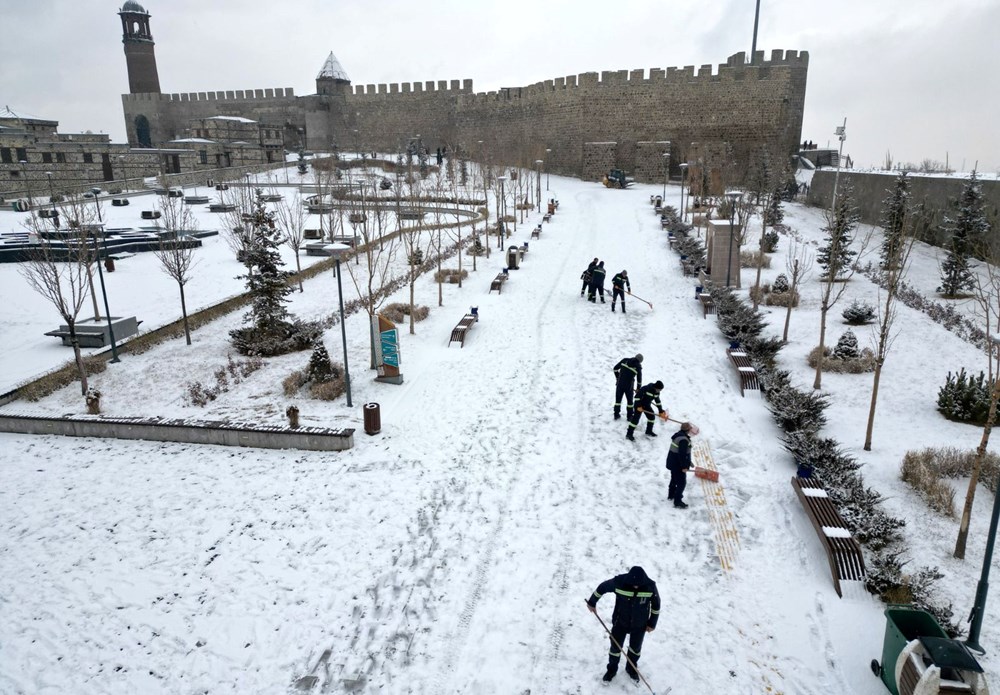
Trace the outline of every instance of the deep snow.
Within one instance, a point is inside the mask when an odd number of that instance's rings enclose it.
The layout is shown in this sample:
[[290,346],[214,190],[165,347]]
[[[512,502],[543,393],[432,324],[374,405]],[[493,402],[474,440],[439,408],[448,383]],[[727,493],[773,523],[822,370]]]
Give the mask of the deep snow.
[[[432,308],[413,336],[401,325],[403,386],[375,383],[367,367],[367,325],[364,313],[347,318],[354,407],[283,396],[280,379],[307,362],[308,353],[279,357],[203,410],[185,402],[185,383],[209,380],[228,354],[227,331],[240,324],[239,312],[196,331],[192,347],[177,339],[95,376],[108,415],[163,415],[282,423],[287,404],[298,403],[304,424],[356,427],[354,450],[335,454],[0,434],[0,693],[281,693],[332,651],[316,671],[323,692],[456,693],[598,693],[608,646],[603,630],[582,604],[600,582],[639,563],[658,584],[664,605],[658,629],[646,638],[639,667],[657,692],[692,693],[883,694],[868,662],[881,656],[884,606],[855,586],[838,599],[818,540],[788,482],[795,471],[761,398],[742,398],[714,319],[705,319],[647,200],[661,187],[637,185],[625,192],[552,176],[560,208],[499,295],[486,292],[503,256],[480,259],[461,289],[446,284],[442,308],[430,277],[417,280],[417,301]],[[824,375],[824,390],[833,396],[826,431],[862,460],[867,482],[887,495],[890,511],[907,519],[912,565],[938,564],[946,576],[940,587],[962,617],[971,608],[993,496],[980,488],[966,562],[950,558],[958,522],[935,515],[897,478],[903,452],[925,446],[976,446],[980,430],[943,420],[933,404],[947,370],[984,368],[985,356],[918,313],[901,306],[900,333],[884,371],[873,452],[861,451],[872,375]],[[660,437],[626,442],[624,421],[612,422],[613,363],[636,352],[644,353],[644,381],[664,380],[664,403],[673,417],[699,424],[699,455],[710,455],[722,474],[717,487],[689,478],[686,512],[667,506],[664,461],[673,424],[655,426]],[[609,276],[626,267],[636,292],[655,308],[630,299],[625,316],[579,298],[579,274],[595,254],[606,261]],[[818,287],[814,270],[780,359],[802,385],[812,383],[805,357],[818,338]],[[138,255],[118,264],[115,314],[143,311],[163,322],[177,315],[165,296],[150,309],[143,285],[154,271]],[[336,281],[324,274],[293,296],[292,311],[304,318],[327,316],[336,309]],[[83,413],[78,387],[69,387],[37,403],[14,402],[5,412]],[[822,211],[788,204],[786,222],[811,244],[822,237]],[[937,280],[934,248],[919,247],[911,278],[930,293]],[[877,288],[858,275],[831,316],[830,343],[840,334],[839,313],[854,297],[875,299]],[[201,268],[225,296],[239,265],[221,255]],[[472,304],[482,316],[461,347],[445,345],[451,329]],[[27,292],[0,266],[4,295],[19,299],[0,308],[5,327]],[[361,403],[380,402],[383,433],[369,438],[361,430]],[[987,607],[982,644],[996,645],[995,601]],[[766,280],[782,272],[789,239],[783,237]],[[330,356],[340,361],[340,331],[337,325],[325,335]],[[527,241],[538,214],[518,226],[511,242]],[[779,334],[785,310],[765,309]],[[999,664],[989,653],[980,662],[993,675]],[[738,544],[731,570],[719,561]],[[739,541],[725,544],[724,528],[734,528]],[[671,185],[667,202],[679,203],[680,188]],[[597,606],[607,622],[612,598]]]

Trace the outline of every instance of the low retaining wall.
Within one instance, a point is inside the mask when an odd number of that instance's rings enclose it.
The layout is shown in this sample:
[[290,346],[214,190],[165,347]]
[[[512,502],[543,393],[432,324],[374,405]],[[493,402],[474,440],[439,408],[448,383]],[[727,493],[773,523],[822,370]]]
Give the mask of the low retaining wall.
[[21,415],[0,415],[0,431],[12,433],[107,438],[236,446],[272,449],[295,449],[319,451],[342,451],[353,447],[353,429],[262,427],[244,423],[153,418],[58,418]]

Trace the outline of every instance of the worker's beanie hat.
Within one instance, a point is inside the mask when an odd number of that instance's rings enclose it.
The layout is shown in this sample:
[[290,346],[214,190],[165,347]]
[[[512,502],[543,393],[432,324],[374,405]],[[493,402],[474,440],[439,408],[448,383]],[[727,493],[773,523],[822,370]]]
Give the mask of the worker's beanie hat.
[[683,424],[682,422],[681,428],[683,431],[688,432],[692,429],[692,425],[688,422],[684,422]]
[[659,381],[655,382],[655,387],[657,390],[661,390],[665,387],[662,381]]
[[641,353],[637,353],[635,356],[635,358],[637,361],[641,363],[643,360],[643,356]]
[[624,276],[627,276],[627,270],[623,270],[621,274]]

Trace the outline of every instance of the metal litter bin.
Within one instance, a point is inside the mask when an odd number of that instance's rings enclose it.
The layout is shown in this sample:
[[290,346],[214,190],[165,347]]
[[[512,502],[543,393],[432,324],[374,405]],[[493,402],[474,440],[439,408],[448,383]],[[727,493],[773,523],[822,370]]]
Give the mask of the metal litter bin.
[[380,407],[378,403],[370,402],[363,405],[364,428],[365,434],[372,435],[379,433],[381,428],[380,413]]
[[507,265],[509,269],[519,269],[520,254],[520,250],[518,246],[510,246],[507,251]]
[[[871,661],[871,668],[893,695],[911,695],[917,686],[925,682],[927,666],[935,666],[941,670],[941,676],[961,680],[974,686],[969,692],[980,692],[977,687],[982,673],[981,668],[962,642],[950,639],[944,630],[929,612],[906,605],[891,605],[885,610],[886,622],[881,664],[876,660]],[[913,655],[908,656],[905,662],[899,658],[914,642]]]
[[112,256],[108,256],[104,259],[104,263],[106,271],[110,273],[115,271],[115,260]]

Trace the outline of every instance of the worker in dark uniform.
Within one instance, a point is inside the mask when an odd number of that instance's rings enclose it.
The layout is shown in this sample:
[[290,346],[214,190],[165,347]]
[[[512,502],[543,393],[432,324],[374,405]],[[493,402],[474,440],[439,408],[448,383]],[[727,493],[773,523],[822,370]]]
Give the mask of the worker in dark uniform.
[[596,303],[596,297],[599,292],[601,303],[605,303],[604,294],[604,283],[606,272],[604,268],[604,262],[600,261],[597,266],[591,272],[590,287],[588,296],[588,300]]
[[583,283],[581,289],[580,296],[582,297],[589,287],[593,270],[598,266],[598,259],[596,256],[581,276]]
[[611,311],[615,311],[616,302],[618,297],[621,297],[621,303],[622,313],[626,313],[624,296],[626,287],[630,293],[630,282],[628,278],[627,271],[624,270],[612,277],[612,296]]
[[613,371],[616,378],[616,390],[613,414],[616,421],[621,418],[621,403],[623,396],[627,401],[626,415],[627,420],[632,418],[634,388],[635,384],[641,384],[642,376],[642,366],[643,354],[636,354],[633,358],[625,357],[614,366]]
[[641,415],[645,414],[647,421],[645,434],[653,437],[657,436],[653,431],[654,418],[653,409],[655,405],[658,413],[665,417],[666,412],[661,405],[660,394],[664,386],[662,380],[646,385],[640,388],[637,395],[638,402],[635,406],[629,421],[626,438],[634,441],[633,433],[638,424]]
[[590,611],[596,613],[596,604],[603,595],[613,591],[615,598],[615,605],[613,613],[608,667],[602,681],[609,682],[616,676],[625,637],[628,636],[628,647],[626,671],[630,678],[638,683],[639,677],[635,667],[640,657],[642,643],[646,632],[652,632],[655,628],[659,617],[660,599],[655,582],[648,578],[642,567],[635,566],[627,573],[616,576],[600,584],[586,603]]
[[683,501],[683,494],[686,487],[686,472],[692,468],[691,447],[690,437],[698,433],[698,429],[690,423],[684,422],[678,432],[673,435],[666,461],[666,467],[670,472],[670,481],[668,487],[668,500],[672,500],[676,508],[685,509],[689,506]]

